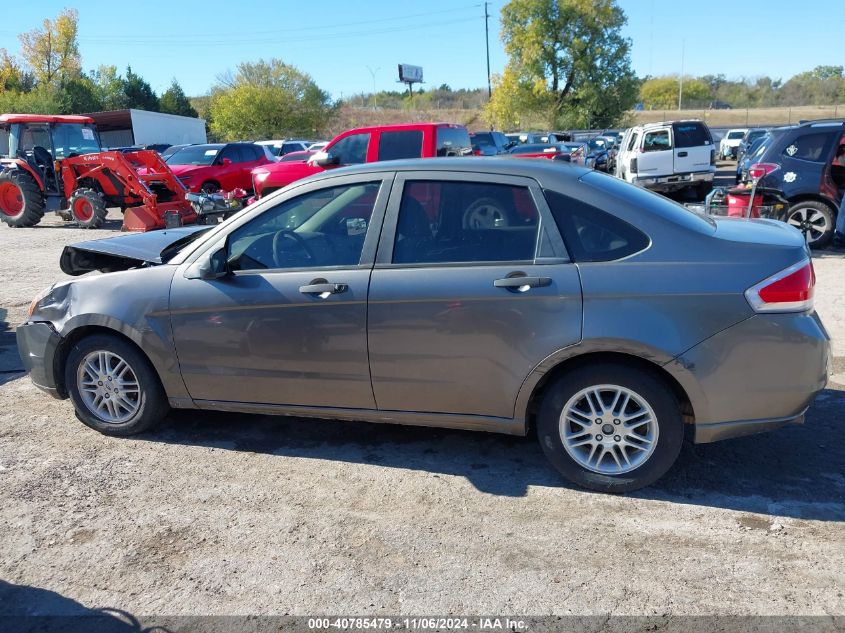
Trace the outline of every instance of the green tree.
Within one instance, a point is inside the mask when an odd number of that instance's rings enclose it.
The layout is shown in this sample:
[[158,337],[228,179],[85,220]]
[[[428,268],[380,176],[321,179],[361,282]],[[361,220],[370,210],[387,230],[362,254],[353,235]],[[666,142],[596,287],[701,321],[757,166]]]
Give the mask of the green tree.
[[21,90],[22,71],[16,59],[8,53],[6,49],[0,47],[0,92],[14,90]]
[[162,95],[160,99],[160,111],[166,113],[197,118],[198,113],[191,104],[177,80],[174,78],[170,86]]
[[22,57],[34,73],[37,80],[43,84],[62,83],[79,75],[81,67],[81,60],[78,47],[78,12],[74,9],[65,9],[53,20],[45,18],[41,27],[19,35]]
[[82,74],[79,78],[68,80],[64,85],[60,93],[63,112],[69,114],[77,114],[95,112],[103,109],[103,105],[99,97],[97,87],[93,80],[89,77]]
[[[608,126],[633,105],[637,97],[638,82],[630,66],[630,42],[622,36],[621,30],[626,22],[625,14],[613,0],[511,0],[502,9],[502,37],[509,59],[506,70],[488,107],[487,118],[495,120],[497,112],[542,113],[551,127]],[[517,98],[517,102],[509,105],[500,101]]]
[[124,83],[122,78],[118,73],[116,67],[112,65],[102,65],[90,75],[95,85],[97,97],[101,104],[104,110],[109,110],[124,109],[128,106],[124,89]]
[[127,72],[125,80],[123,82],[123,90],[128,108],[134,108],[151,111],[159,111],[160,107],[159,99],[148,83],[132,71],[131,67],[127,67]]
[[[640,99],[647,109],[678,109],[679,99],[680,82],[678,76],[667,76],[649,79],[643,82],[640,88]],[[711,97],[711,85],[702,80],[685,77],[683,85],[683,102],[682,107],[702,107]]]
[[228,140],[243,138],[277,138],[290,135],[312,136],[324,128],[332,111],[329,95],[320,89],[310,76],[276,58],[267,62],[260,60],[255,63],[241,63],[234,75],[229,73],[219,78],[221,84],[213,90],[209,107],[211,132],[218,138]]

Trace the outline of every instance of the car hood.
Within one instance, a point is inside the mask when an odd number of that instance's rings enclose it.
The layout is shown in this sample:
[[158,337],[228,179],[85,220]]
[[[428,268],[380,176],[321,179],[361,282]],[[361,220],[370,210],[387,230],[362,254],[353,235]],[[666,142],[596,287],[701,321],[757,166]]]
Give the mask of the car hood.
[[83,242],[67,246],[63,250],[60,260],[61,271],[74,276],[97,270],[103,272],[113,272],[148,265],[158,265],[166,262],[169,258],[169,251],[191,241],[201,232],[209,230],[212,226],[196,225],[127,235]]
[[209,169],[210,166],[204,165],[172,165],[168,164],[168,165],[173,173],[178,176],[184,176],[202,172]]

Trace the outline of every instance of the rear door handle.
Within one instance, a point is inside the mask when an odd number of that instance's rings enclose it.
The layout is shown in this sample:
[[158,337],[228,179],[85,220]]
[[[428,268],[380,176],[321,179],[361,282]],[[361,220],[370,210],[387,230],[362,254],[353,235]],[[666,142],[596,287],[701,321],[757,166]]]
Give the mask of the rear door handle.
[[678,152],[677,156],[680,157],[686,157],[688,156],[688,152],[684,151],[682,152]]
[[525,291],[531,288],[549,286],[552,282],[551,278],[545,277],[515,276],[494,280],[494,286],[500,288],[505,288],[510,290]]
[[342,283],[315,283],[299,287],[300,294],[314,294],[322,296],[324,298],[332,294],[339,294],[347,291],[349,285]]

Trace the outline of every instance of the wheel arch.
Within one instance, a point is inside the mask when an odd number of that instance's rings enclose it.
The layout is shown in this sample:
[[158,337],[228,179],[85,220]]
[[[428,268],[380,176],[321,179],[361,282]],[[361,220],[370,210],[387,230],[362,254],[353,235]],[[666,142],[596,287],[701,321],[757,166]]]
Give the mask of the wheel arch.
[[790,208],[796,204],[810,201],[819,202],[828,206],[834,218],[837,213],[837,205],[830,199],[818,193],[802,193],[789,197],[788,200]]
[[692,400],[683,386],[663,365],[630,352],[608,351],[586,351],[561,358],[547,369],[536,369],[523,385],[518,398],[517,409],[524,417],[526,435],[534,428],[540,404],[547,389],[561,375],[589,365],[604,363],[612,363],[627,366],[651,373],[667,385],[681,404],[681,411],[685,425],[695,425],[695,412]]

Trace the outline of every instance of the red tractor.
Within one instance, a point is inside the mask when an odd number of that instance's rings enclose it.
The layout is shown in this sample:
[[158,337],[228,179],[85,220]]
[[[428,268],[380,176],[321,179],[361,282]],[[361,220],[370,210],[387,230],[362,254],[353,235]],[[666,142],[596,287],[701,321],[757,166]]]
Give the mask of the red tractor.
[[145,231],[195,222],[198,216],[185,197],[187,190],[155,151],[102,151],[93,119],[82,116],[0,114],[0,219],[11,227],[28,227],[36,225],[47,211],[54,211],[64,218],[86,228],[97,228],[103,225],[109,206],[120,207],[124,212],[123,230]]

